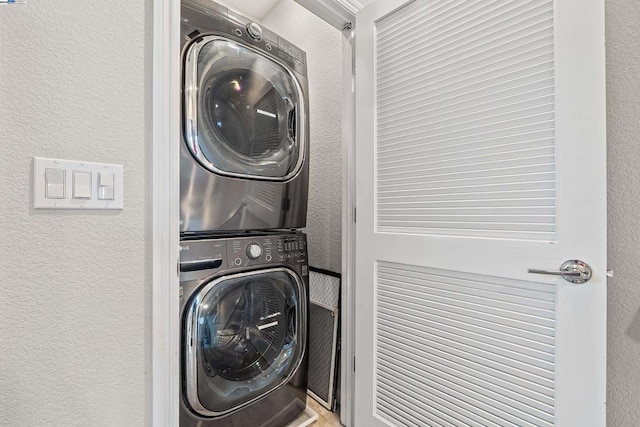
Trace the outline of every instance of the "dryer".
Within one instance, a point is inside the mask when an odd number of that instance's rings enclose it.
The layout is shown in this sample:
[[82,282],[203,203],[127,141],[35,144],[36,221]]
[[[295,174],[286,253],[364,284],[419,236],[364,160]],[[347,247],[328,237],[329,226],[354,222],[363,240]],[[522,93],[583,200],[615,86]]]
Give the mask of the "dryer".
[[307,95],[308,91],[306,56],[304,52],[283,38],[252,21],[209,0],[182,0],[182,34],[183,95],[181,159],[181,232],[185,234],[209,231],[226,231],[304,228],[306,224],[308,181],[309,136]]
[[180,427],[229,427],[233,426],[278,427],[288,424],[305,409],[307,388],[308,276],[306,237],[303,233],[276,233],[272,234],[181,241],[180,269],[182,342],[181,399]]

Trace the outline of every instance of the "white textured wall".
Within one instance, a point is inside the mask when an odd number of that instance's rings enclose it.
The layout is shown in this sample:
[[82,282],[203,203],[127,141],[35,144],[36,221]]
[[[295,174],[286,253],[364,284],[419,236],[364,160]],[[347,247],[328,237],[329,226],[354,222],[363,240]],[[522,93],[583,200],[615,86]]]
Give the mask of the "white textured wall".
[[607,405],[608,426],[615,427],[640,426],[640,279],[638,275],[640,268],[640,13],[640,2],[625,0],[607,0],[606,5],[608,128],[608,175],[609,198],[608,203],[609,245],[609,267],[614,270],[614,277],[608,280],[608,382]]
[[[148,348],[148,323],[150,286],[147,242],[149,178],[148,168],[149,130],[145,98],[149,91],[150,0],[121,1],[91,0],[29,0],[26,5],[0,5],[0,426],[22,427],[45,426],[141,426],[146,425]],[[38,156],[124,164],[124,211],[36,211],[32,209],[32,156]]]
[[[125,3],[113,1],[31,0],[24,6],[0,6],[0,229],[0,426],[139,426],[145,424],[148,323],[150,289],[147,258],[148,202],[148,118],[144,103],[149,81],[149,1],[141,0]],[[640,426],[640,284],[635,272],[640,270],[640,124],[640,49],[640,3],[621,0],[607,0],[609,192],[609,264],[616,274],[609,282],[608,381],[608,426]],[[262,22],[308,51],[311,77],[312,174],[308,232],[311,240],[312,264],[340,271],[340,34],[289,0],[283,0]],[[31,156],[45,156],[125,164],[125,209],[121,212],[44,212],[31,209]]]
[[342,114],[341,110],[342,94],[342,37],[340,32],[299,5],[292,0],[282,0],[261,20],[264,26],[281,35],[304,50],[307,54],[310,95],[310,192],[306,232],[309,238],[310,265],[337,272],[341,272],[341,242],[342,154],[341,127]]

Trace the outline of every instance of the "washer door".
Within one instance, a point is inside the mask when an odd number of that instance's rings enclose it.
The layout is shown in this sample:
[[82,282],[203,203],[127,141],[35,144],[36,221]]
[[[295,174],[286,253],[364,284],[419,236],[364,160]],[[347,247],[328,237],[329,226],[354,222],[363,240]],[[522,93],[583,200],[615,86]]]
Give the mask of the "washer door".
[[184,116],[184,134],[189,149],[194,157],[206,168],[219,175],[275,181],[285,181],[291,179],[300,171],[304,158],[305,119],[303,114],[305,107],[301,88],[296,78],[285,66],[249,47],[219,36],[208,36],[190,46],[185,59]]
[[195,412],[205,416],[221,416],[252,402],[285,384],[296,371],[304,355],[306,323],[306,294],[302,283],[294,272],[283,268],[277,268],[221,277],[205,285],[194,297],[187,313],[185,328],[185,389],[188,403]]

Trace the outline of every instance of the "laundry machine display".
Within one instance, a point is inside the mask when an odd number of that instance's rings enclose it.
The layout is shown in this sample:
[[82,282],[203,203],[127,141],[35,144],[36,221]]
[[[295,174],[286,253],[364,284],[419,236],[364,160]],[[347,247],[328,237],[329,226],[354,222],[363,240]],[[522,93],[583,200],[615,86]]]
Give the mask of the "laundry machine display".
[[286,425],[304,410],[307,383],[308,275],[305,235],[301,233],[289,233],[197,240],[183,240],[181,254],[182,320],[182,373],[181,426],[202,426],[220,427],[245,425],[271,427]]
[[181,160],[181,231],[185,233],[255,229],[300,228],[306,226],[309,140],[306,67],[305,53],[284,39],[248,19],[210,1],[196,0],[182,0],[183,98]]

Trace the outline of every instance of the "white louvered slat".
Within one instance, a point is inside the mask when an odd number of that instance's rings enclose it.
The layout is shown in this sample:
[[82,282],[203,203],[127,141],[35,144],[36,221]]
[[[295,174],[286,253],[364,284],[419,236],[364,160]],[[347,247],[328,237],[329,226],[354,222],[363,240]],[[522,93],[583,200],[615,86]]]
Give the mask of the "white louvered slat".
[[[451,200],[446,202],[438,201],[430,201],[416,200],[421,197],[412,197],[411,195],[385,196],[386,203],[383,199],[379,204],[382,208],[390,208],[388,207],[403,209],[406,207],[419,209],[422,208],[441,209],[446,208],[461,209],[476,208],[481,212],[485,209],[501,209],[511,207],[523,208],[524,209],[531,207],[546,207],[553,208],[553,197],[547,197],[515,199],[493,198],[470,200]],[[496,203],[500,205],[498,208],[495,207]]]
[[378,416],[396,425],[429,425],[428,420],[440,425],[554,426],[555,338],[556,287],[552,285],[431,269],[424,267],[377,261],[375,276],[375,406]]
[[554,241],[556,234],[555,187],[555,124],[553,2],[548,0],[440,1],[417,0],[376,23],[376,227],[379,232],[465,236]]
[[[513,52],[521,49],[523,44],[545,40],[543,30],[550,25],[551,10],[547,8],[540,13],[536,13],[530,20],[521,15],[518,23],[506,26],[499,24],[493,27],[482,29],[485,34],[471,33],[469,28],[463,29],[453,27],[458,33],[453,33],[456,38],[461,34],[467,34],[467,38],[461,39],[450,38],[431,43],[428,37],[439,36],[433,33],[422,23],[414,28],[405,28],[410,35],[407,39],[407,44],[400,47],[395,47],[393,37],[398,36],[394,33],[386,44],[380,37],[378,46],[380,54],[390,51],[389,56],[385,56],[379,65],[383,70],[387,67],[393,67],[392,62],[397,62],[399,66],[403,66],[401,72],[407,72],[409,63],[402,55],[410,51],[416,52],[410,47],[412,42],[419,42],[425,38],[415,35],[421,33],[428,38],[415,57],[419,66],[421,61],[432,61],[436,67],[435,72],[442,71],[440,67],[464,56],[464,66],[477,66],[476,61],[491,61],[507,52]],[[496,15],[493,20],[501,19],[501,15]],[[483,57],[479,56],[486,51],[487,55]],[[483,25],[492,24],[484,21]]]
[[548,141],[529,141],[525,147],[508,147],[502,146],[495,149],[478,147],[477,149],[464,152],[457,151],[442,154],[414,156],[388,160],[388,165],[379,168],[379,176],[393,176],[407,173],[406,168],[414,168],[418,170],[441,170],[449,166],[463,166],[469,164],[481,169],[499,166],[498,160],[508,166],[517,166],[516,161],[523,161],[525,165],[531,164],[531,160],[548,161],[554,159],[554,147],[549,145]]
[[341,5],[347,9],[347,10],[353,14],[355,14],[362,9],[363,6],[362,3],[356,0],[333,0],[337,3]]
[[537,136],[541,136],[548,132],[548,124],[544,121],[536,124],[532,124],[521,126],[516,126],[499,131],[476,132],[467,134],[447,135],[443,136],[438,134],[431,136],[422,135],[416,138],[409,138],[405,140],[403,145],[401,141],[395,145],[402,145],[403,151],[398,152],[397,147],[390,145],[385,149],[378,147],[378,156],[380,160],[391,156],[401,156],[420,151],[436,149],[444,150],[448,147],[453,147],[461,145],[480,144],[487,142],[495,142],[496,145],[508,143],[527,141],[526,137],[534,136],[533,139]]

